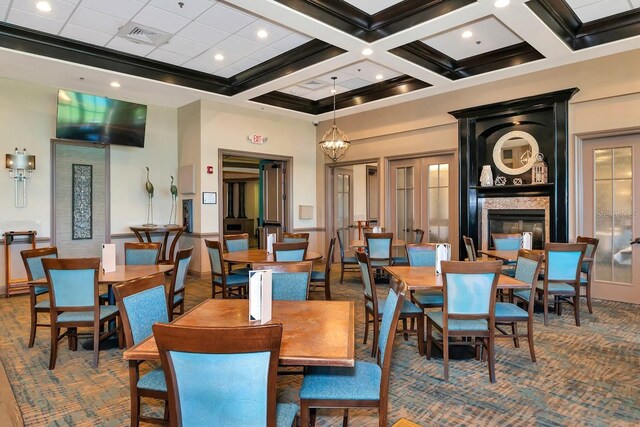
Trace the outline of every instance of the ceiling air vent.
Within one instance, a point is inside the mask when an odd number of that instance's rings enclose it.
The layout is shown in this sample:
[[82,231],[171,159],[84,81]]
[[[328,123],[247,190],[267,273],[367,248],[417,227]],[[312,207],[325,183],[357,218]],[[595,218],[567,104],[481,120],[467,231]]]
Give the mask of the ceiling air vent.
[[171,34],[165,32],[154,28],[138,24],[133,22],[130,22],[120,28],[117,35],[123,38],[136,43],[156,46],[160,46],[167,43],[171,37]]
[[318,81],[313,80],[303,83],[303,86],[310,89],[316,89],[324,86],[327,84]]

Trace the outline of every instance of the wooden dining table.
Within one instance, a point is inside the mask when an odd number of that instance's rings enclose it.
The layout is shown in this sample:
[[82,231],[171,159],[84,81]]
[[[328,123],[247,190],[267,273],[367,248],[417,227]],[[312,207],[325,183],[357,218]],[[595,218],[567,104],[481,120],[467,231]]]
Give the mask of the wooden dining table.
[[[272,320],[268,323],[279,323],[283,325],[283,332],[279,362],[280,366],[324,366],[351,367],[355,365],[354,346],[354,301],[272,301]],[[235,327],[261,324],[260,321],[249,321],[249,302],[245,299],[207,299],[171,323],[178,325],[200,327]],[[154,337],[151,336],[124,352],[123,358],[131,363],[147,360],[159,360],[159,355]]]
[[[250,250],[228,252],[223,255],[223,261],[228,262],[242,264],[265,263],[270,263],[275,262],[274,254],[268,253],[266,249],[248,249]],[[318,252],[308,250],[306,253],[305,261],[316,261],[322,259],[322,254]]]
[[[443,275],[435,273],[435,267],[397,266],[385,266],[384,268],[395,280],[405,282],[408,290],[412,291],[443,288]],[[531,289],[531,284],[520,281],[507,275],[501,274],[498,280],[498,289]]]
[[[366,241],[362,239],[357,239],[355,240],[351,240],[350,243],[350,247],[353,248],[359,248],[366,247]],[[404,240],[392,240],[392,244],[391,242],[392,247],[404,247],[406,243]]]

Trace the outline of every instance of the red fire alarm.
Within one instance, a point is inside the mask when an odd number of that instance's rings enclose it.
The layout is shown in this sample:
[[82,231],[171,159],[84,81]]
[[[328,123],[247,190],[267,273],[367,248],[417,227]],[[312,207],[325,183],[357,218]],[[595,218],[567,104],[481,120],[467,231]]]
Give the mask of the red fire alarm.
[[213,174],[213,166],[207,166],[207,174]]

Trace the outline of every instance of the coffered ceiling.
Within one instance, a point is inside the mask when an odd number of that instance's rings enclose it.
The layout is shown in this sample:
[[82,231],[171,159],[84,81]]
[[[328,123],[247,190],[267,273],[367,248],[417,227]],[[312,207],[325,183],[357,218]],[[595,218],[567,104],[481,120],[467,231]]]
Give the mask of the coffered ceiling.
[[[333,108],[332,77],[336,77],[336,106],[342,115],[367,110],[619,52],[640,48],[640,0],[225,0],[0,0],[0,76],[175,107],[201,98],[275,111],[294,116],[325,118]],[[121,85],[116,89],[108,85],[115,80]]]

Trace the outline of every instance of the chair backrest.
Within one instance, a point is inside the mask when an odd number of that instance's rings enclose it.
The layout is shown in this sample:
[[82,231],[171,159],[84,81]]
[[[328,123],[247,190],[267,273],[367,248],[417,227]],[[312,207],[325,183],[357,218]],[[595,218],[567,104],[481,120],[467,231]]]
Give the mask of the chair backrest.
[[599,239],[590,237],[578,236],[576,240],[577,243],[586,243],[587,245],[584,256],[584,258],[589,258],[589,261],[583,261],[581,271],[589,274],[594,262],[594,260],[598,244],[599,244]]
[[153,265],[157,264],[159,260],[162,243],[158,242],[125,242],[124,246],[125,258],[125,265]]
[[467,256],[467,260],[470,261],[476,261],[477,257],[474,243],[472,238],[466,237],[468,236],[463,236],[463,242],[466,250]]
[[[50,309],[54,317],[58,311],[84,311],[97,310],[99,302],[98,281],[98,273],[100,266],[100,258],[43,258],[42,262],[50,289]],[[56,320],[52,316],[52,321]]]
[[420,229],[415,229],[414,232],[414,242],[412,243],[418,244],[422,243],[424,236],[424,230]]
[[222,246],[219,241],[205,240],[205,245],[206,245],[211,267],[211,272],[214,277],[219,276],[224,277],[224,268],[222,250]]
[[378,301],[373,273],[368,255],[363,252],[356,252],[355,254],[360,268],[363,287],[363,292],[365,303],[370,302],[372,303],[374,310],[376,313]]
[[46,277],[42,263],[42,259],[47,258],[58,258],[57,247],[46,247],[44,248],[30,249],[21,251],[21,255],[25,268],[27,274],[28,280],[37,280]]
[[200,328],[158,323],[152,326],[167,384],[170,420],[170,426],[204,425],[209,426],[259,426],[276,427],[276,394],[277,372],[282,335],[282,324],[272,324],[259,326],[216,328]]
[[521,247],[521,234],[492,233],[492,237],[494,245],[495,250],[519,250]]
[[[519,249],[518,254],[515,271],[515,277],[516,279],[531,285],[530,293],[528,301],[534,301],[536,289],[536,285],[539,279],[539,274],[544,256],[540,253],[524,249]],[[528,306],[529,315],[533,315],[533,309],[535,304],[531,303]]]
[[406,250],[407,254],[410,267],[411,266],[435,266],[436,262],[436,243],[426,243],[424,244],[406,244]]
[[244,251],[249,249],[249,237],[248,233],[243,233],[239,234],[224,235],[224,243],[228,252]]
[[312,268],[312,262],[309,261],[305,262],[259,263],[253,263],[253,270],[272,270],[272,299],[275,301],[303,301],[308,299],[309,291],[309,286]]
[[461,261],[443,261],[442,265],[444,302],[443,307],[443,327],[448,329],[448,319],[486,319],[489,323],[489,328],[493,327],[495,315],[495,304],[497,289],[497,285],[502,265],[502,261],[472,263]]
[[393,233],[365,233],[365,241],[370,261],[387,261],[391,264],[392,254],[392,247]]
[[283,233],[283,242],[286,243],[291,243],[308,242],[309,238],[309,233]]
[[191,248],[180,250],[176,255],[173,271],[172,270],[171,282],[168,295],[168,306],[172,308],[172,303],[175,295],[182,293],[184,296],[185,288],[184,290],[189,266],[193,250],[193,246]]
[[332,265],[333,259],[333,255],[335,247],[335,243],[336,239],[335,237],[330,239],[329,245],[327,253],[327,257],[325,261],[325,282],[328,284],[330,281],[330,273]]
[[308,241],[303,242],[289,243],[274,243],[273,246],[274,260],[277,262],[299,262],[305,260],[308,246]]
[[339,231],[337,231],[336,234],[337,239],[339,247],[341,263],[342,262],[344,261],[344,248],[341,236]]
[[169,322],[165,289],[165,283],[164,274],[156,274],[149,276],[134,279],[113,286],[116,303],[120,313],[125,337],[126,347],[130,347],[140,342],[152,334],[152,325],[157,322]]
[[580,276],[583,258],[587,247],[587,243],[546,243],[545,248],[545,266],[544,285],[546,289],[548,282],[564,282],[579,285]]

